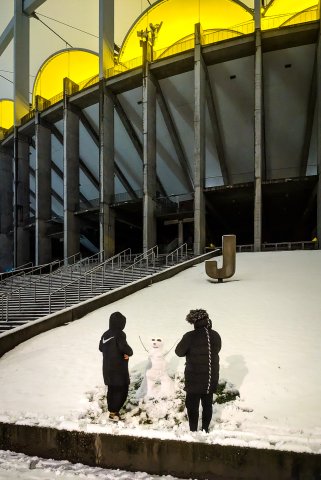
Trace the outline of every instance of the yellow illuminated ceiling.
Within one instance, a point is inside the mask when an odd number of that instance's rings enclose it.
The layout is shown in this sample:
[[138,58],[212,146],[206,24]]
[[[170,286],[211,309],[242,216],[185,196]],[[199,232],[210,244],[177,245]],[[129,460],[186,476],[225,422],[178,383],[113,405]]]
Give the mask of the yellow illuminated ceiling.
[[119,57],[119,62],[124,63],[142,55],[142,51],[137,34],[137,32],[148,28],[151,23],[154,25],[163,22],[154,47],[156,51],[165,49],[182,39],[187,37],[194,33],[194,27],[196,23],[201,23],[204,32],[212,30],[225,30],[229,29],[242,31],[243,26],[248,23],[252,24],[249,33],[254,30],[253,19],[253,15],[251,11],[236,1],[229,0],[161,0],[154,4],[139,17],[127,35],[122,45]]
[[14,123],[14,102],[11,100],[7,99],[3,99],[1,100],[0,101],[0,127],[4,129],[9,129]]
[[262,19],[262,29],[265,30],[293,24],[303,23],[315,20],[318,18],[318,13],[317,9],[318,3],[316,0],[272,0],[271,2],[263,14]]
[[98,55],[90,51],[74,49],[68,49],[58,52],[47,59],[39,70],[34,83],[33,94],[33,106],[35,106],[35,98],[37,94],[48,100],[59,94],[63,91],[63,79],[67,77],[77,84],[99,74],[99,59]]

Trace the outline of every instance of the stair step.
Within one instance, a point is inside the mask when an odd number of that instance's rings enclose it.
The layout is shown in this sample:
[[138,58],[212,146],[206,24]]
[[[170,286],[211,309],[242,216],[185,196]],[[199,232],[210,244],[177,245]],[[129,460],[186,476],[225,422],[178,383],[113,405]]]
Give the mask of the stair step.
[[[99,269],[92,276],[88,275],[84,277],[85,272],[89,271],[98,264],[92,264],[81,267],[81,272],[75,270],[71,275],[69,270],[53,272],[50,279],[51,295],[51,313],[55,312],[88,299],[148,276],[152,275],[180,262],[173,261],[165,264],[165,254],[157,259],[153,265],[137,267],[124,271],[127,265],[131,265],[136,258],[132,257],[132,262],[122,262],[121,269],[107,268],[103,272]],[[34,275],[31,280],[24,277],[24,287],[22,287],[22,277],[17,277],[8,284],[0,284],[0,332],[6,331],[49,314],[49,301],[48,276]],[[179,259],[183,262],[187,257]],[[4,320],[8,313],[8,321]],[[36,301],[32,300],[36,294]],[[9,292],[15,292],[8,295]]]

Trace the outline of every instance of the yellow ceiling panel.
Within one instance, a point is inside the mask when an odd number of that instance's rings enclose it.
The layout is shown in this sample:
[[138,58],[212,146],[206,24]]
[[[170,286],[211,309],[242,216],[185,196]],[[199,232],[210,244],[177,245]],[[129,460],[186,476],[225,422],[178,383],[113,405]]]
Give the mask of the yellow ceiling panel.
[[[315,20],[318,16],[316,10],[318,3],[316,0],[272,0],[263,15],[262,22],[262,30],[265,30],[279,27],[285,25],[302,23]],[[316,11],[312,11],[314,7]]]
[[0,127],[6,129],[8,129],[13,126],[14,122],[14,102],[11,100],[7,99],[4,99],[0,100]]
[[33,94],[33,107],[35,103],[36,94],[48,100],[63,91],[63,79],[67,77],[77,84],[98,74],[99,72],[99,58],[97,54],[85,50],[71,49],[67,49],[59,52],[47,59],[39,70],[34,83]]
[[119,60],[122,64],[142,55],[142,50],[140,46],[140,40],[137,35],[137,31],[148,29],[150,24],[159,24],[163,22],[155,44],[155,50],[159,50],[166,49],[180,40],[194,33],[194,24],[201,23],[203,31],[217,29],[233,29],[233,27],[244,23],[253,21],[253,16],[250,10],[246,8],[237,2],[232,0],[160,0],[141,15],[135,23],[127,35],[124,41],[120,53]]

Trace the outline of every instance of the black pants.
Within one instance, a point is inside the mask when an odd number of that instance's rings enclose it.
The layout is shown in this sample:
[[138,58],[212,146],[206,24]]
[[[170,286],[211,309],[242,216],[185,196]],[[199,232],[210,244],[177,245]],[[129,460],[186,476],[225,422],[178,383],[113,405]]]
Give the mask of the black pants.
[[128,393],[129,385],[117,386],[108,385],[107,394],[107,406],[109,411],[112,412],[119,412],[119,411],[124,404],[126,400]]
[[187,410],[190,429],[192,431],[197,431],[198,426],[199,412],[199,406],[201,401],[202,407],[202,430],[208,432],[210,423],[212,418],[212,410],[213,394],[196,394],[186,393],[186,406]]

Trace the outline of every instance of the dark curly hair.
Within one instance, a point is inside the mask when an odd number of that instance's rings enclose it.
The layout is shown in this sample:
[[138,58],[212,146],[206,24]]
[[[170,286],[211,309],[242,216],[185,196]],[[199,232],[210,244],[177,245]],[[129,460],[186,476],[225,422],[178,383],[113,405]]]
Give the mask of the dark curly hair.
[[186,317],[186,321],[191,324],[195,324],[197,321],[202,320],[209,320],[209,316],[206,310],[202,309],[197,309],[193,310],[190,310]]

